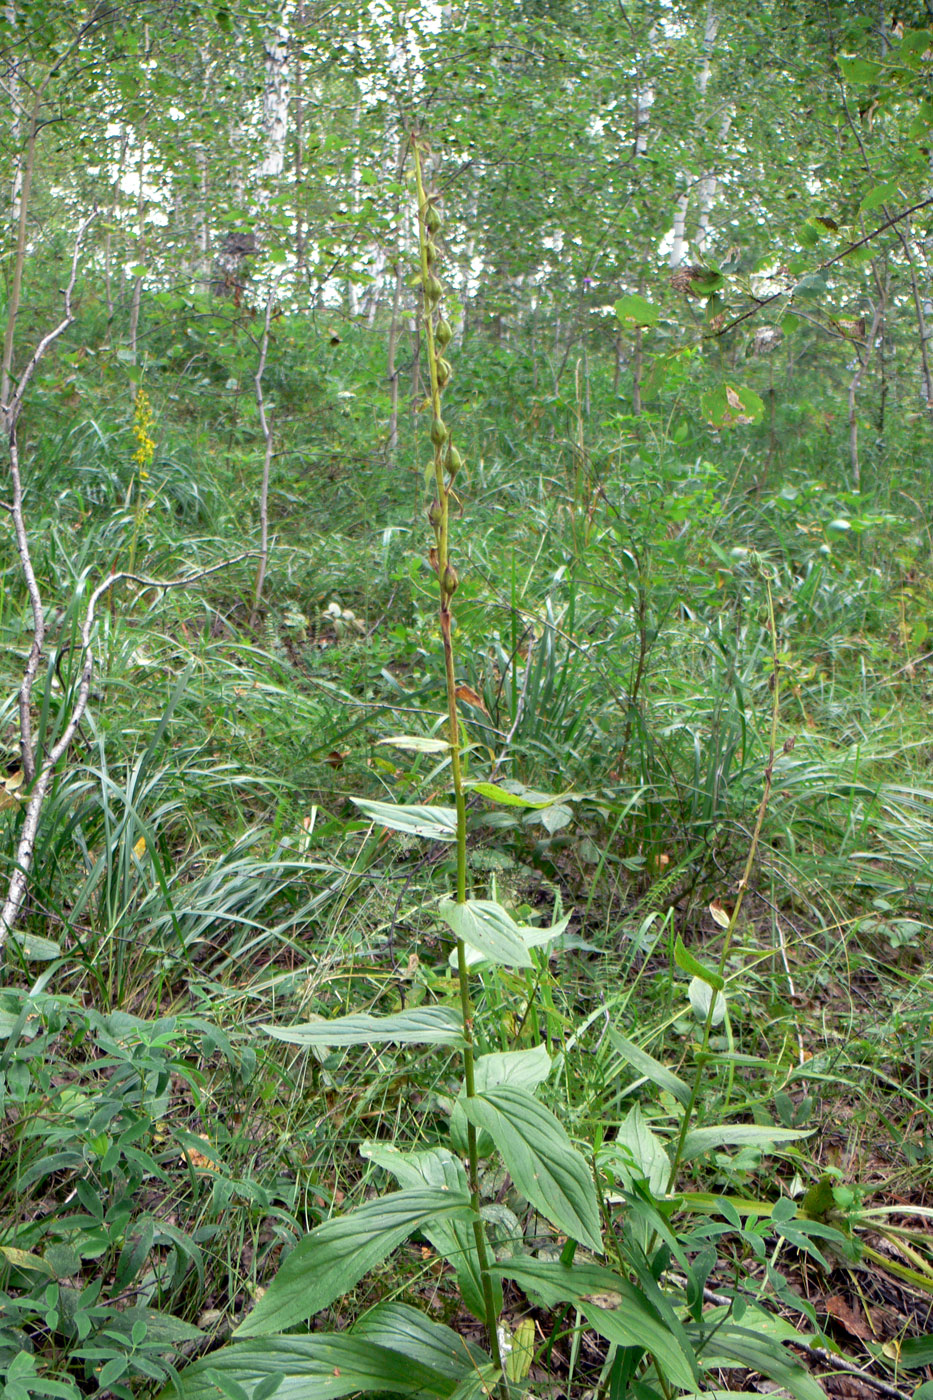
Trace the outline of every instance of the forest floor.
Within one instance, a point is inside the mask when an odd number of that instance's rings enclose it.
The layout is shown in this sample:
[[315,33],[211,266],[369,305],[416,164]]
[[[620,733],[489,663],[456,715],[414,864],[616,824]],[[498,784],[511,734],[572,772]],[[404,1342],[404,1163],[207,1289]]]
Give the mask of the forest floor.
[[[475,1025],[487,1053],[545,1045],[555,1068],[541,1094],[598,1164],[641,1123],[666,1142],[680,1110],[628,1046],[677,1075],[692,1075],[699,1013],[675,942],[714,965],[751,846],[769,764],[774,766],[746,900],[724,965],[727,1013],[713,1024],[696,1124],[733,1125],[683,1167],[667,1219],[692,1261],[709,1250],[705,1297],[712,1310],[737,1293],[785,1339],[793,1333],[831,1394],[903,1396],[933,1375],[933,1331],[933,1065],[931,701],[931,541],[919,514],[878,468],[876,489],[857,497],[806,456],[755,468],[732,443],[663,442],[623,422],[592,424],[594,443],[581,456],[570,404],[546,402],[532,432],[525,413],[491,404],[464,418],[463,518],[455,521],[457,666],[469,778],[508,784],[525,804],[469,800],[470,884],[527,923],[572,922],[534,972],[491,968],[477,981]],[[443,670],[418,466],[393,467],[365,450],[372,408],[350,399],[301,429],[300,384],[285,387],[271,501],[275,538],[260,622],[249,626],[254,557],[181,592],[122,586],[102,618],[93,703],[49,800],[13,974],[2,992],[4,1344],[67,1396],[157,1385],[167,1345],[182,1359],[225,1340],[303,1231],[366,1196],[382,1175],[359,1151],[369,1140],[420,1147],[444,1139],[456,1090],[449,1056],[402,1045],[312,1053],[281,1044],[265,1030],[355,1011],[385,1013],[450,999],[454,988],[437,903],[454,878],[448,845],[386,830],[353,800],[429,805],[448,800],[447,761],[430,748],[444,716]],[[57,649],[38,701],[49,734],[74,678],[75,580],[125,559],[130,540],[147,576],[165,577],[236,554],[255,511],[255,424],[235,402],[170,398],[153,391],[163,442],[146,483],[133,479],[126,401],[103,397],[95,419],[37,443],[34,520]],[[424,1240],[407,1246],[331,1312],[339,1326],[384,1296],[412,1300],[469,1335],[450,1272]],[[535,1392],[581,1396],[598,1388],[607,1344],[587,1331],[567,1333],[512,1286],[504,1318],[536,1321]],[[9,565],[0,618],[8,782],[17,773],[15,688],[29,633],[25,602]],[[483,1188],[496,1255],[542,1249],[550,1234],[493,1168]],[[15,781],[0,814],[8,863],[16,814]],[[723,1371],[724,1389],[760,1389],[748,1368]],[[126,1342],[138,1321],[153,1329],[141,1344]]]

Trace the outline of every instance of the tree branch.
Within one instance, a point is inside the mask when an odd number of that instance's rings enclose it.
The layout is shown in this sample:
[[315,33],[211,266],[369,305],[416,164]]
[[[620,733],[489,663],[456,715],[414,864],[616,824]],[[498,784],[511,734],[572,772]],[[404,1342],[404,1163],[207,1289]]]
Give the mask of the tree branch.
[[[917,212],[933,204],[933,197],[929,197],[907,209],[890,217],[869,234],[850,244],[844,249],[819,265],[815,270],[813,275],[829,268],[872,241],[889,228],[893,227]],[[741,323],[755,315],[766,306],[788,294],[783,289],[760,300],[756,300],[756,304],[720,328],[715,334],[715,338],[721,337]]]

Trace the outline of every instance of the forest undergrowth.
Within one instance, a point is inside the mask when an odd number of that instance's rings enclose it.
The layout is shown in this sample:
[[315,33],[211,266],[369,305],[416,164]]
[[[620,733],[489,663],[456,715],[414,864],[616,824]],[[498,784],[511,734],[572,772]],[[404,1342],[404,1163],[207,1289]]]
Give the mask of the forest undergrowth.
[[[476,978],[473,1025],[481,1057],[537,1052],[548,1059],[537,1097],[558,1116],[601,1189],[600,1211],[620,1258],[670,1334],[707,1358],[704,1388],[750,1390],[770,1363],[771,1386],[812,1393],[774,1358],[789,1340],[833,1395],[912,1395],[932,1381],[931,569],[923,464],[908,423],[866,452],[861,493],[848,487],[844,446],[827,428],[818,383],[781,405],[776,424],[716,432],[691,409],[699,388],[691,378],[637,418],[596,358],[586,367],[588,412],[572,366],[555,387],[550,364],[475,337],[459,350],[449,399],[463,465],[450,501],[459,575],[454,634],[468,841],[466,883],[525,931],[563,925],[548,947],[532,949],[526,967],[491,963]],[[0,995],[0,1371],[10,1396],[134,1395],[175,1382],[184,1393],[262,1399],[290,1388],[208,1366],[306,1231],[371,1199],[388,1179],[388,1149],[427,1152],[448,1134],[459,1104],[451,1050],[392,1042],[300,1047],[266,1032],[350,1014],[397,1015],[452,1004],[457,993],[440,901],[457,879],[452,847],[428,818],[387,825],[389,804],[446,808],[451,798],[442,636],[423,511],[428,417],[411,415],[395,462],[385,453],[380,367],[372,343],[349,324],[342,333],[282,316],[265,390],[275,399],[271,549],[261,612],[252,626],[253,553],[183,592],[119,583],[104,600],[91,702],[43,814],[21,934]],[[215,338],[182,346],[169,317],[145,329],[146,368],[126,366],[98,326],[78,322],[27,414],[30,511],[37,570],[53,599],[51,663],[37,683],[37,721],[48,741],[78,674],[77,637],[85,577],[129,566],[151,579],[240,555],[255,531],[260,437],[247,369],[256,359],[256,323],[245,322],[225,360]],[[690,1390],[661,1347],[655,1377],[628,1332],[592,1325],[594,1287],[555,1294],[533,1268],[567,1255],[567,1236],[492,1158],[479,1175],[482,1215],[504,1294],[499,1346],[508,1360],[507,1392],[636,1397]],[[377,1304],[415,1305],[465,1338],[482,1344],[481,1330],[429,1229],[348,1289],[326,1312],[340,1332]],[[19,815],[16,693],[30,641],[27,602],[11,547],[3,553],[0,851],[9,871]],[[778,1349],[716,1342],[725,1320]],[[200,1356],[204,1389],[184,1390],[185,1364]]]

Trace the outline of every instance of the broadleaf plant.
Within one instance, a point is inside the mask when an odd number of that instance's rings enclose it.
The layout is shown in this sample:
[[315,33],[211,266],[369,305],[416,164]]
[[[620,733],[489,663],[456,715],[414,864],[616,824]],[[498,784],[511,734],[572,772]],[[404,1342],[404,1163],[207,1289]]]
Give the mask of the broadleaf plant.
[[[447,708],[445,741],[454,806],[406,806],[354,798],[364,819],[409,838],[451,844],[455,853],[455,889],[438,906],[437,919],[453,934],[456,998],[381,1015],[362,1012],[290,1026],[265,1026],[269,1036],[309,1050],[384,1044],[435,1046],[460,1055],[463,1086],[450,1105],[449,1141],[406,1153],[386,1142],[363,1144],[362,1157],[391,1176],[399,1188],[321,1222],[298,1243],[237,1329],[235,1342],[189,1365],[165,1392],[191,1400],[215,1400],[218,1391],[237,1400],[331,1400],[349,1393],[512,1399],[523,1387],[535,1360],[526,1328],[520,1355],[509,1365],[501,1321],[505,1277],[547,1308],[574,1309],[578,1321],[603,1339],[613,1395],[664,1396],[703,1389],[703,1346],[713,1344],[719,1358],[750,1356],[802,1400],[811,1400],[808,1377],[775,1342],[747,1337],[726,1321],[709,1332],[701,1313],[689,1324],[658,1282],[672,1256],[686,1275],[691,1293],[702,1300],[702,1282],[668,1224],[674,1179],[680,1163],[721,1143],[797,1138],[800,1133],[729,1125],[688,1131],[699,1091],[612,1030],[612,1044],[638,1071],[667,1091],[684,1112],[671,1156],[646,1125],[635,1120],[620,1177],[629,1211],[640,1222],[638,1246],[600,1200],[592,1167],[554,1114],[536,1096],[553,1068],[546,1045],[477,1056],[471,979],[534,972],[546,967],[544,946],[565,932],[569,915],[544,929],[521,924],[494,898],[468,891],[466,792],[506,805],[550,808],[556,798],[465,777],[470,746],[462,743],[453,639],[453,600],[460,584],[451,549],[451,503],[462,460],[442,411],[443,394],[454,373],[444,355],[453,333],[442,313],[436,237],[442,224],[437,195],[425,189],[420,140],[413,142],[418,215],[423,332],[430,386],[426,401],[433,447],[427,515],[434,537],[428,558],[437,582]],[[350,1292],[414,1232],[420,1232],[452,1269],[463,1305],[485,1326],[485,1351],[405,1303],[380,1303],[346,1331],[285,1335],[286,1330],[309,1322]],[[481,1201],[481,1159],[507,1171],[514,1191],[562,1238],[560,1260],[523,1253],[497,1261],[486,1231],[491,1211]],[[678,942],[677,963],[716,991],[725,985],[723,952],[718,972],[708,970]],[[708,1011],[704,1028],[704,1051],[713,1017]],[[418,752],[418,735],[401,737]],[[641,1161],[650,1150],[653,1160],[645,1174]],[[439,751],[433,735],[426,751]]]

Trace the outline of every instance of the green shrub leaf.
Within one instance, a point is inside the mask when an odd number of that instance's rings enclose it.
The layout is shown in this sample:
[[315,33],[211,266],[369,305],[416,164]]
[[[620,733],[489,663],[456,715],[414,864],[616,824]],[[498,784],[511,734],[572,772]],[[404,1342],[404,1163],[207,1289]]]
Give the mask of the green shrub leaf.
[[336,1400],[354,1392],[387,1392],[401,1395],[421,1393],[443,1397],[453,1394],[456,1384],[428,1364],[351,1332],[303,1337],[276,1336],[229,1346],[189,1365],[180,1375],[178,1386],[168,1386],[158,1400],[177,1396],[181,1400],[217,1400],[218,1388],[228,1394],[227,1386],[238,1387],[250,1398],[270,1377],[282,1377],[274,1393],[276,1400]]

